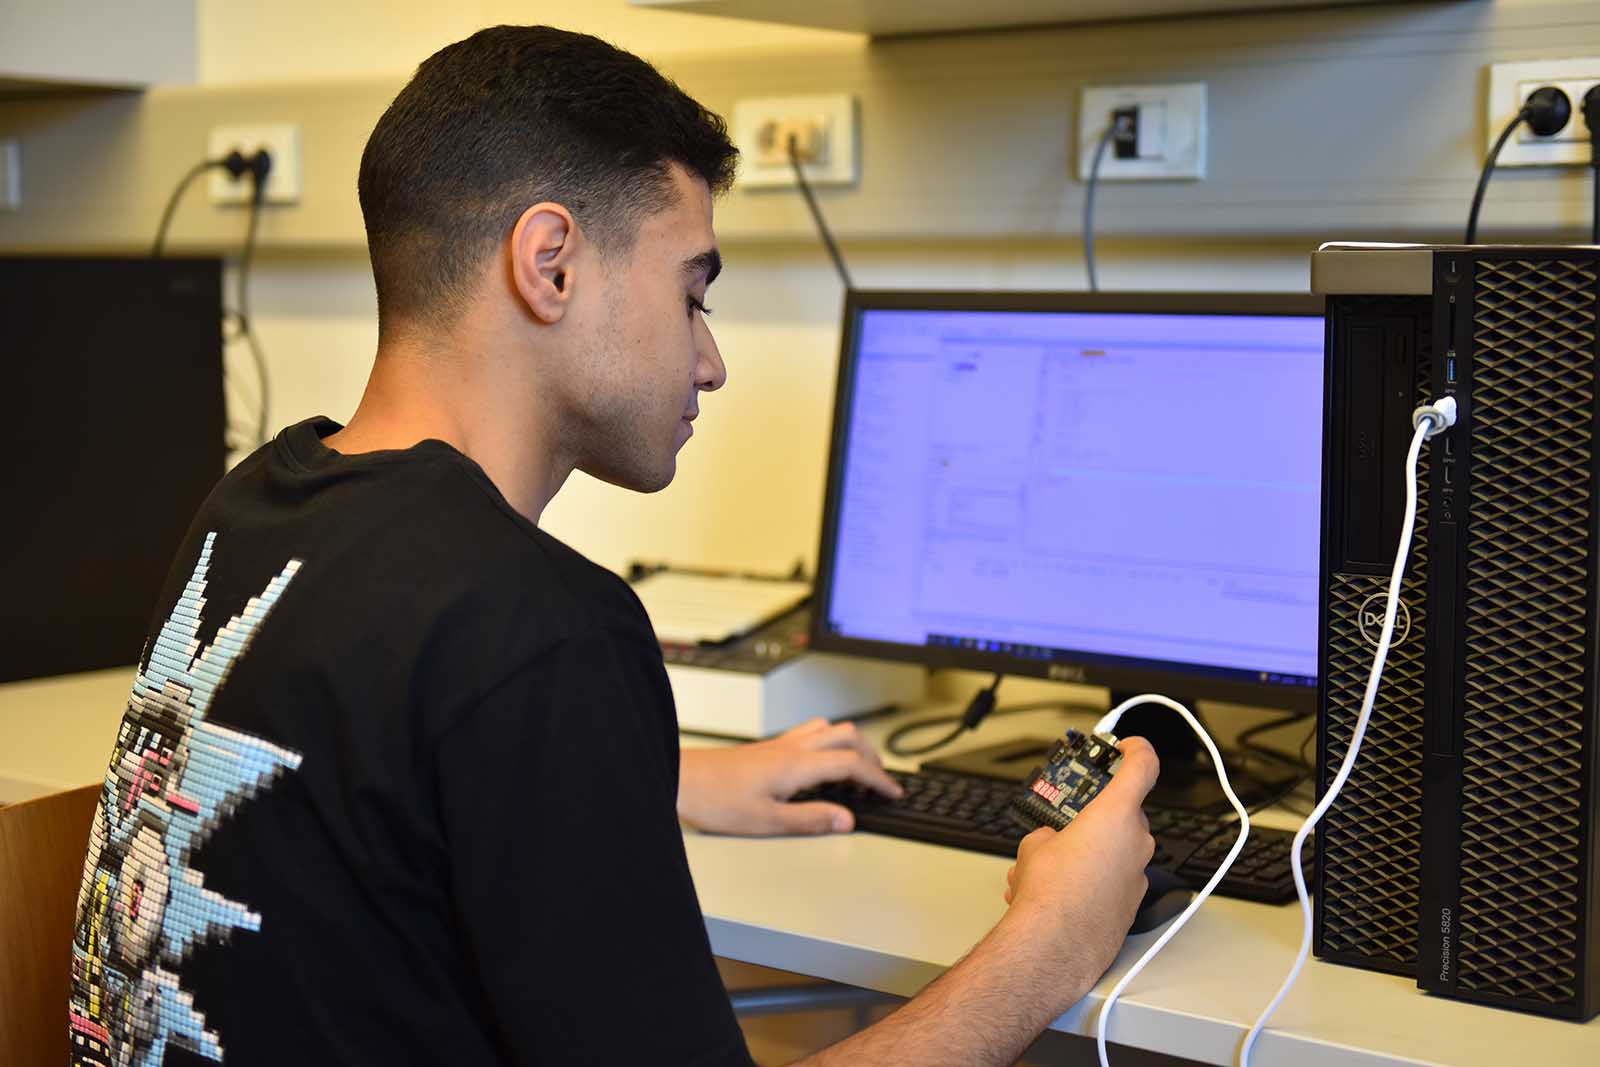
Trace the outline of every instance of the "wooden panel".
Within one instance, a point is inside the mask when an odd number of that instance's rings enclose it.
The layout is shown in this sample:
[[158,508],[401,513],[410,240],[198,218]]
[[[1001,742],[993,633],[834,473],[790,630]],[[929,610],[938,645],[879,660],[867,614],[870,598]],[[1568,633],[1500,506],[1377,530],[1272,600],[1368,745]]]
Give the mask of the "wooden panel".
[[73,925],[90,824],[103,787],[94,785],[0,809],[0,1062],[13,1067],[58,1067],[68,1061],[67,1012]]

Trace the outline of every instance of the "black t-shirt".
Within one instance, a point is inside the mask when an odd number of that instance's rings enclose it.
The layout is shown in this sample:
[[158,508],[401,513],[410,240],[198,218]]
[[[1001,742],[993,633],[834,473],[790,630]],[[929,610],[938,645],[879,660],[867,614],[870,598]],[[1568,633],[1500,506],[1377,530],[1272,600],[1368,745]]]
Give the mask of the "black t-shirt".
[[627,585],[518,516],[474,462],[437,440],[400,451],[341,457],[320,442],[337,425],[315,419],[292,427],[225,477],[203,506],[172,568],[113,756],[80,896],[70,1016],[76,1061],[94,1063],[133,1042],[133,1063],[318,1064],[750,1064],[749,1056],[712,960],[675,813],[679,754],[670,690],[649,621]]

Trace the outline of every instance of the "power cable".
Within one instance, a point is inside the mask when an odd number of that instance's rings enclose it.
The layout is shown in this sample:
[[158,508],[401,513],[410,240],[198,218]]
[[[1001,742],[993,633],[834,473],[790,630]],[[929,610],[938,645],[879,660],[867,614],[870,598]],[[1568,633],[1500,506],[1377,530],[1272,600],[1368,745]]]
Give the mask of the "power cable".
[[800,161],[797,138],[791,134],[786,141],[787,154],[799,188],[809,209],[822,241],[847,292],[854,290],[853,280],[846,267],[842,256],[822,213]]
[[1525,121],[1537,136],[1551,136],[1565,127],[1571,116],[1571,100],[1560,88],[1544,86],[1529,94],[1516,116],[1505,126],[1489,152],[1479,178],[1471,206],[1464,239],[1466,245],[1476,244],[1479,216],[1487,187],[1502,149],[1515,130]]

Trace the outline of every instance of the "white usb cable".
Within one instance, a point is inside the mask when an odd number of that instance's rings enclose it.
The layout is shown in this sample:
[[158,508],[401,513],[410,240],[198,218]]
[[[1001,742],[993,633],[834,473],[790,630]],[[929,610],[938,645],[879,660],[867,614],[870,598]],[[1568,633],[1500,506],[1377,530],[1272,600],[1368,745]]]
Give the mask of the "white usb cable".
[[1115,734],[1115,727],[1126,710],[1138,704],[1155,703],[1171,709],[1183,717],[1207,749],[1224,793],[1239,817],[1240,827],[1236,841],[1211,878],[1182,912],[1118,981],[1106,999],[1097,1022],[1097,1046],[1101,1067],[1109,1067],[1106,1040],[1108,1021],[1114,1005],[1126,987],[1185,924],[1212,893],[1231,867],[1247,840],[1250,824],[1248,812],[1233,790],[1224,769],[1224,762],[1213,741],[1192,713],[1180,703],[1161,695],[1147,694],[1126,700],[1114,708],[1095,725],[1094,734]]
[[1458,406],[1454,397],[1446,396],[1413,412],[1415,432],[1407,455],[1406,506],[1401,536],[1389,584],[1384,622],[1362,705],[1348,750],[1332,783],[1294,837],[1291,852],[1291,869],[1302,913],[1303,925],[1301,942],[1294,965],[1278,991],[1242,1041],[1238,1067],[1248,1067],[1251,1051],[1264,1026],[1296,981],[1309,954],[1312,932],[1312,911],[1302,869],[1302,853],[1306,838],[1340,793],[1353,768],[1373,707],[1396,621],[1401,584],[1409,554],[1417,510],[1418,480],[1417,472],[1422,442],[1455,424]]

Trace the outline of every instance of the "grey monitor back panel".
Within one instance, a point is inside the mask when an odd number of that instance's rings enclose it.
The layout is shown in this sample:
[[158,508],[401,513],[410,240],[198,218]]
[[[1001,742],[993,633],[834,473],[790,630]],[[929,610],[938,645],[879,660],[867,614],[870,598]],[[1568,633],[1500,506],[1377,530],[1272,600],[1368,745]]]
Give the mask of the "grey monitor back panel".
[[0,427],[0,454],[7,456],[7,505],[0,535],[0,681],[132,664],[138,659],[161,583],[195,511],[225,468],[220,261],[214,258],[33,257],[0,257],[0,360],[8,385]]

